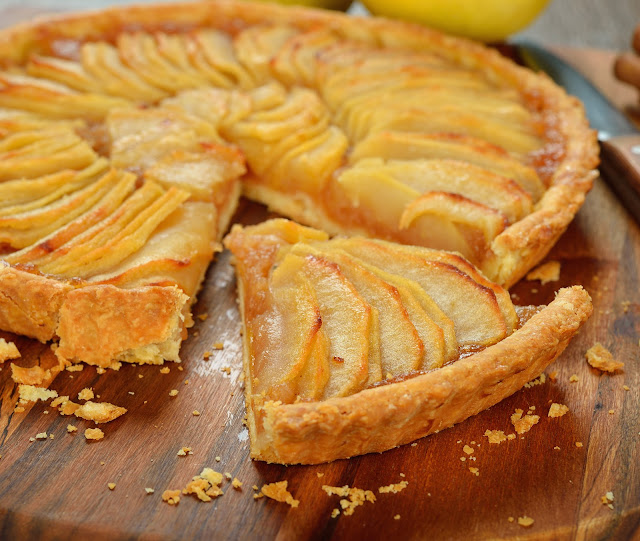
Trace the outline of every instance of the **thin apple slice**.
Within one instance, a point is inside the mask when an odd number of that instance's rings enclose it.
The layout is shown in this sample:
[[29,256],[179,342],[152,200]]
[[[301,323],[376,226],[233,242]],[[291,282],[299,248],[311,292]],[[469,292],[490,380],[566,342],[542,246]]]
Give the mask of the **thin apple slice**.
[[507,326],[507,333],[510,334],[515,330],[518,324],[518,317],[508,291],[499,285],[492,282],[485,277],[479,270],[458,254],[444,251],[432,250],[426,248],[406,245],[399,245],[380,240],[371,239],[370,242],[375,242],[395,250],[400,250],[414,255],[426,261],[435,261],[449,264],[459,269],[480,284],[493,290]]
[[381,366],[369,366],[369,357],[372,309],[340,270],[336,264],[314,256],[304,257],[304,273],[310,282],[317,297],[324,329],[330,346],[329,355],[330,375],[322,398],[350,395],[362,389],[380,378]]
[[511,179],[496,174],[486,169],[460,160],[438,159],[392,160],[385,161],[378,158],[367,158],[358,162],[355,167],[366,172],[382,171],[419,193],[439,191],[459,194],[502,212],[512,224],[531,212],[533,208],[531,196]]
[[386,378],[406,374],[418,369],[423,365],[425,346],[410,318],[398,290],[362,266],[353,258],[344,252],[323,249],[304,244],[299,244],[292,247],[291,252],[298,255],[320,257],[337,264],[340,270],[353,285],[366,302],[378,311],[382,377]]
[[289,403],[294,402],[298,393],[298,381],[302,376],[316,346],[316,338],[323,324],[319,305],[312,287],[303,271],[304,259],[295,257],[284,257],[272,273],[269,282],[269,293],[273,304],[268,311],[256,317],[251,334],[254,354],[252,358],[253,392],[257,395],[263,393],[271,399]]
[[495,343],[507,336],[507,326],[493,290],[478,283],[465,273],[453,266],[443,262],[430,262],[400,250],[395,250],[392,244],[385,245],[366,239],[352,239],[331,240],[340,248],[370,264],[383,268],[388,272],[401,275],[418,283],[454,323],[456,336],[459,346],[475,346],[484,347]]
[[[454,324],[417,282],[400,275],[387,272],[356,257],[352,256],[355,261],[387,283],[396,288],[409,315],[425,346],[425,352],[423,369],[433,369],[456,359],[459,353]],[[342,249],[331,247],[331,252],[348,253]],[[339,242],[335,239],[332,243]]]
[[497,174],[513,180],[531,195],[534,203],[538,201],[546,189],[539,176],[533,168],[523,164],[501,148],[476,138],[452,134],[422,134],[406,132],[381,131],[371,135],[357,144],[353,149],[350,156],[350,163],[353,164],[364,158],[378,157],[389,160],[438,159],[451,159],[464,161],[479,166]]

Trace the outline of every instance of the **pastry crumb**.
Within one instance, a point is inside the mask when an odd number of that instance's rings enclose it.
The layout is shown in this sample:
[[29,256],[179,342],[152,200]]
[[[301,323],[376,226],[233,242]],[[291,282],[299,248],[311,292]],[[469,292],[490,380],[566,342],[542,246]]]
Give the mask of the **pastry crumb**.
[[336,508],[334,508],[331,513],[331,518],[335,518],[340,514],[340,510]]
[[74,416],[97,423],[106,423],[114,420],[127,412],[125,408],[121,407],[105,402],[96,403],[91,401],[88,401],[74,409]]
[[511,516],[509,516],[507,520],[509,521],[507,522],[511,522],[511,523],[515,521],[515,518]]
[[48,438],[48,434],[46,432],[43,432],[36,434],[35,439],[38,440],[45,440]]
[[586,359],[590,366],[599,370],[611,373],[621,369],[625,366],[623,362],[616,361],[610,351],[608,350],[598,342],[586,351]]
[[223,477],[221,473],[217,472],[210,468],[204,468],[200,474],[193,477],[192,481],[188,483],[186,487],[182,491],[183,494],[193,494],[201,501],[208,502],[217,497],[223,495],[223,492],[220,487]]
[[546,283],[559,280],[561,265],[559,261],[548,261],[529,272],[526,276],[526,280],[530,281],[537,280],[541,281],[541,285],[545,285]]
[[165,490],[162,495],[162,500],[170,505],[177,505],[180,500],[180,496],[181,490]]
[[84,367],[84,365],[82,364],[73,364],[66,367],[66,371],[73,372],[78,372],[83,371]]
[[107,485],[109,489],[109,490],[113,491],[116,487],[116,483],[108,483],[108,485]]
[[613,415],[615,412],[615,410],[613,409],[611,409],[607,412],[611,415]]
[[33,386],[33,385],[20,384],[18,388],[19,396],[21,403],[32,402],[40,400],[44,401],[58,397],[58,393],[54,390],[49,390],[45,388]]
[[483,435],[487,437],[490,444],[499,444],[502,442],[507,440],[507,436],[505,435],[504,431],[498,430],[489,430],[487,429]]
[[215,342],[212,347],[216,350],[223,350],[224,348],[224,343],[220,341],[216,342]]
[[324,473],[318,472],[317,473],[317,477],[320,478],[324,476]]
[[90,388],[83,388],[78,395],[78,399],[81,400],[90,400],[94,398],[94,393],[92,389]]
[[572,383],[578,382],[579,380],[579,379],[577,375],[578,374],[574,374],[570,376],[569,381]]
[[479,469],[476,467],[469,467],[469,471],[476,476],[479,476]]
[[399,520],[401,518],[400,514],[396,514],[393,518],[395,519],[393,520]]
[[474,453],[474,449],[468,445],[465,444],[462,451],[468,455],[470,455]]
[[197,410],[193,410],[192,415],[195,416],[199,416],[200,414],[201,413]]
[[287,490],[288,484],[287,480],[263,485],[260,492],[265,496],[272,499],[289,504],[293,508],[297,508],[299,504],[299,500],[294,499],[291,493]]
[[360,489],[355,487],[352,488],[347,485],[340,487],[336,487],[325,485],[321,487],[329,496],[336,495],[341,497],[340,504],[344,515],[352,515],[357,507],[364,504],[365,500],[374,503],[376,500],[375,494],[372,491]]
[[170,368],[168,367],[163,367],[160,369],[160,373],[162,374],[166,374],[170,373]]
[[583,443],[579,441],[576,441],[575,444],[575,446],[579,448],[583,447]]
[[11,359],[15,359],[21,357],[21,355],[17,347],[14,343],[10,341],[6,341],[4,338],[0,338],[0,363],[4,362]]
[[154,493],[156,491],[153,488],[145,487],[145,493],[149,495]]
[[243,485],[243,483],[236,478],[234,477],[232,481],[232,487],[235,489],[241,489]]
[[530,388],[535,386],[544,384],[546,381],[546,374],[542,372],[539,377],[529,382],[524,385],[525,388]]
[[609,490],[605,495],[601,497],[601,500],[602,504],[607,506],[608,507],[613,510],[614,509],[613,505],[614,497],[613,493]]
[[514,414],[511,415],[511,421],[515,429],[518,434],[523,434],[529,431],[539,420],[539,416],[535,415],[528,415],[522,416],[524,410],[520,409],[516,409]]
[[205,321],[209,318],[208,313],[203,313],[197,316],[201,321]]
[[227,375],[231,376],[231,367],[229,366],[224,366],[220,368],[221,371]]
[[526,515],[522,517],[518,517],[517,521],[519,525],[526,528],[532,526],[534,522],[534,518],[527,517]]
[[169,396],[172,397],[174,397],[178,395],[179,391],[177,389],[173,389],[169,392]]
[[630,387],[626,385],[623,385],[623,390],[626,391],[630,391]]
[[183,447],[177,452],[177,456],[183,456],[192,455],[193,453],[191,448],[189,447]]
[[67,432],[70,433],[77,432],[77,427],[73,425],[69,424],[68,424],[66,428]]
[[379,493],[398,493],[405,489],[408,485],[408,481],[401,481],[400,483],[392,484],[386,486],[382,486],[378,488]]
[[84,433],[86,439],[95,441],[100,440],[104,438],[104,433],[101,429],[97,428],[87,428]]
[[552,418],[564,416],[569,410],[568,406],[562,404],[556,403],[552,403],[549,409],[548,417],[554,417]]

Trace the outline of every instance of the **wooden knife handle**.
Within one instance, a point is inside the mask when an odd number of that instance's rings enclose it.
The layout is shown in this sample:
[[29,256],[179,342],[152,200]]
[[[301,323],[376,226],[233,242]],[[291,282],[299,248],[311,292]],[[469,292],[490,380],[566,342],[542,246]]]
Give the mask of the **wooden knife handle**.
[[640,194],[640,133],[639,135],[617,136],[601,142],[601,159],[604,166],[619,177],[617,181],[626,183],[635,190],[636,193]]

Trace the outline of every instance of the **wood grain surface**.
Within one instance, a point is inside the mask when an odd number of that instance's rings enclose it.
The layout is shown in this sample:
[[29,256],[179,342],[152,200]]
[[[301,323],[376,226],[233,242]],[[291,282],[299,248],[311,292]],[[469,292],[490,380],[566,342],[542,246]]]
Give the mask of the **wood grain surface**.
[[[90,366],[79,372],[62,372],[50,387],[74,399],[82,388],[92,387],[99,399],[128,408],[128,414],[102,427],[105,439],[88,444],[82,432],[93,424],[61,415],[41,402],[28,405],[24,413],[13,413],[18,397],[7,362],[0,372],[0,539],[8,539],[330,539],[631,539],[640,537],[640,294],[639,290],[640,230],[599,179],[582,210],[548,257],[562,262],[560,281],[547,283],[521,281],[511,290],[516,304],[547,304],[559,287],[582,283],[594,297],[594,315],[547,374],[557,371],[557,378],[524,390],[454,428],[382,454],[365,456],[318,466],[286,467],[250,461],[242,395],[240,322],[236,305],[234,272],[225,251],[211,267],[194,313],[201,315],[182,349],[183,364],[169,364],[170,373],[161,375],[159,367],[128,366],[101,376]],[[223,481],[224,495],[207,504],[185,495],[175,508],[161,501],[163,490],[181,488],[205,467],[229,473],[244,483],[240,491]],[[339,507],[339,497],[326,495],[321,485],[356,487],[375,491],[376,503],[366,502],[351,515],[331,518],[332,510]],[[534,408],[541,421],[528,433],[496,446],[482,436],[487,428],[513,432],[509,419],[514,410]],[[583,353],[598,340],[625,364],[624,370],[611,376],[588,367]],[[252,486],[286,479],[299,507],[264,499],[254,500]],[[48,346],[0,332],[1,337],[14,340],[24,355],[21,364],[47,361]],[[234,220],[252,224],[269,216],[262,206],[243,201]],[[567,53],[586,72],[610,70],[602,56]],[[560,418],[546,417],[551,402],[566,404],[570,413]],[[409,486],[400,493],[380,494],[377,488],[406,480]],[[613,510],[601,503],[601,497],[610,491],[614,494]],[[527,516],[535,520],[528,529],[518,525],[517,518]],[[177,453],[182,446],[192,447],[193,454],[181,458]],[[54,437],[30,442],[29,438],[45,431]],[[66,433],[69,422],[79,428],[75,434]],[[224,350],[212,351],[215,342],[224,342]],[[464,444],[475,449],[470,457],[463,450]],[[611,94],[621,107],[625,98]],[[175,398],[168,396],[172,388],[180,391]],[[469,467],[479,468],[477,477]]]

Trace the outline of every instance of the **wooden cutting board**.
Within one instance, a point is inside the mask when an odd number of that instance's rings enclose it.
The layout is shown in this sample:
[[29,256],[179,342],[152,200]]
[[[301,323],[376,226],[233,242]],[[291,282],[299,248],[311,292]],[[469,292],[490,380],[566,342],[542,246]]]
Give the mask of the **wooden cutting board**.
[[[640,231],[600,179],[576,219],[548,257],[562,262],[560,281],[544,284],[522,281],[511,290],[516,304],[547,304],[559,287],[580,284],[592,293],[595,313],[548,373],[557,372],[557,379],[525,389],[456,427],[379,455],[370,455],[313,467],[272,465],[250,461],[242,392],[240,324],[236,304],[234,274],[226,251],[212,265],[194,312],[201,315],[182,349],[183,365],[169,364],[170,373],[161,375],[159,367],[124,366],[120,371],[98,376],[94,368],[60,374],[50,387],[74,398],[82,388],[92,387],[99,399],[126,407],[130,412],[103,427],[105,439],[87,443],[82,432],[93,424],[62,416],[40,401],[15,414],[18,387],[11,382],[8,362],[0,372],[0,539],[329,539],[390,538],[434,539],[628,539],[640,536],[640,296],[639,290]],[[185,495],[175,508],[161,501],[163,490],[182,488],[206,466],[243,481],[240,491],[223,482],[224,495],[207,504]],[[609,74],[612,55],[599,51],[562,51],[588,73],[598,73],[600,83],[621,107],[637,99],[632,91],[617,86]],[[350,516],[330,517],[340,498],[326,495],[321,485],[356,487],[374,491],[376,503],[365,502]],[[541,418],[529,433],[498,445],[491,445],[483,434],[488,428],[512,432],[509,416],[517,409],[534,409]],[[586,365],[583,353],[598,340],[626,364],[623,373],[604,375]],[[264,499],[254,500],[252,487],[286,479],[299,507]],[[15,341],[23,354],[22,365],[48,359],[48,346],[0,332],[0,336]],[[269,216],[263,207],[243,201],[234,220],[252,224]],[[551,402],[566,404],[570,412],[562,418],[546,417]],[[380,494],[377,488],[406,480],[409,486],[400,493]],[[518,525],[517,518],[526,516],[535,519],[529,529]],[[601,503],[601,496],[613,492],[613,510]],[[182,446],[192,447],[192,455],[176,456]],[[31,442],[29,438],[46,431],[50,438]],[[79,428],[75,434],[66,433],[69,422]],[[213,351],[215,342],[224,342],[224,350]],[[462,450],[466,444],[474,450],[470,456]],[[0,12],[3,25],[10,20]]]

